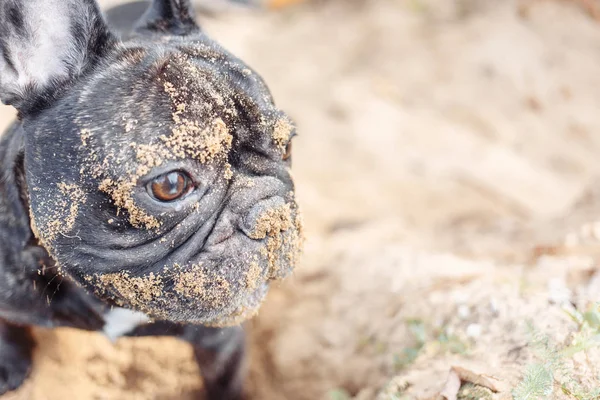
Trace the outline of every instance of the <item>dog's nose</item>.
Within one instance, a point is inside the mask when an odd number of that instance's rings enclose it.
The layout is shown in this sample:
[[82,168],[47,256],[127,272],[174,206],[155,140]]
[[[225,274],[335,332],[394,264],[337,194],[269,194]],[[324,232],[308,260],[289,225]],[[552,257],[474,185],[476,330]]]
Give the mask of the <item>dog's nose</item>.
[[284,215],[286,206],[285,200],[279,196],[274,196],[267,199],[260,201],[250,209],[241,222],[240,229],[249,237],[253,239],[262,239],[275,230],[279,231],[287,229],[285,224],[280,222],[284,219],[289,217],[289,215]]

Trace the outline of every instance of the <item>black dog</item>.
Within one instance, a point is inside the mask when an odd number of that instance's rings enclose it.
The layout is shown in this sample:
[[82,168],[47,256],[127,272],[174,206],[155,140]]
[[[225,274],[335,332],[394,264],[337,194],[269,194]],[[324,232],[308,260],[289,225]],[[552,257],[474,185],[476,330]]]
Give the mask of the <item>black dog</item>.
[[301,230],[290,172],[290,141],[296,131],[287,116],[276,108],[264,81],[250,68],[209,39],[195,24],[189,0],[154,0],[125,41],[109,29],[94,0],[3,0],[0,6],[0,99],[18,109],[19,119],[0,139],[0,394],[20,386],[30,367],[33,341],[27,326],[68,326],[91,330],[105,329],[105,318],[114,306],[142,313],[152,321],[136,328],[130,335],[177,335],[193,344],[210,399],[233,399],[242,396],[244,337],[240,323],[255,314],[272,280],[283,278],[293,270],[301,247]]

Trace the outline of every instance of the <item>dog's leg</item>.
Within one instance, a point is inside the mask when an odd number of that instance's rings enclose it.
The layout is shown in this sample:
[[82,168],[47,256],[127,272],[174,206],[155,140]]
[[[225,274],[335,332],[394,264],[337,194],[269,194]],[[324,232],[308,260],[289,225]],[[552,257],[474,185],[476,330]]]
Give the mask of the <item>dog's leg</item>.
[[245,360],[246,352],[245,333],[241,326],[225,328],[214,328],[191,325],[178,325],[166,322],[158,322],[139,327],[127,336],[174,336],[189,342],[193,347],[195,357],[199,365],[204,382],[204,386],[207,400],[238,400],[243,399],[243,387],[245,375]]
[[204,379],[208,399],[227,399],[232,400],[243,398],[242,391],[245,374],[245,337],[243,329],[239,327],[221,329],[211,328],[188,327],[189,330],[195,330],[188,339],[194,347],[194,353]]
[[34,341],[28,328],[22,327],[0,320],[0,395],[17,388],[21,385],[29,373],[31,366]]

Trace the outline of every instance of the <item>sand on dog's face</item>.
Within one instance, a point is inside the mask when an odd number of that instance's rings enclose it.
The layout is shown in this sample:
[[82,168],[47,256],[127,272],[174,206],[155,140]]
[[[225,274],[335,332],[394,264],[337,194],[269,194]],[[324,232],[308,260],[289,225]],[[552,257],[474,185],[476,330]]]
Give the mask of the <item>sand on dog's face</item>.
[[[124,45],[108,69],[90,77],[75,95],[67,98],[27,129],[30,150],[27,154],[32,223],[35,233],[64,271],[100,296],[115,304],[144,312],[153,318],[220,326],[237,324],[253,315],[266,295],[269,281],[286,277],[296,265],[302,242],[302,227],[285,152],[295,129],[288,117],[274,106],[273,101],[261,78],[241,62],[219,48],[203,36],[191,46],[176,37],[156,48],[146,48],[143,42]],[[147,186],[154,178],[174,171],[185,173],[195,186],[190,194],[175,202],[161,203],[148,194]],[[60,141],[52,140],[58,133],[47,130],[45,122],[53,118],[66,119]]]

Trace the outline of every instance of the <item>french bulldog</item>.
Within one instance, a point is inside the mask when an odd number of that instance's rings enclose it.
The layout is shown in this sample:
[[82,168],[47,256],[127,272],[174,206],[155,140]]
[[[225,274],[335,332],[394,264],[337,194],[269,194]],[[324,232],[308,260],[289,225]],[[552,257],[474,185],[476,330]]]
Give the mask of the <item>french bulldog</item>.
[[[189,0],[153,0],[127,33],[112,29],[94,0],[3,0],[0,4],[0,101],[17,109],[18,119],[0,138],[0,394],[18,388],[29,374],[35,341],[29,327],[70,327],[93,331],[106,330],[109,323],[117,336],[174,335],[191,343],[202,372],[207,399],[238,399],[243,397],[245,342],[242,324],[258,311],[271,283],[292,273],[302,250],[302,227],[291,174],[291,142],[297,131],[291,118],[277,107],[267,86],[258,73],[209,38],[198,26]],[[135,324],[115,327],[114,318],[124,312],[139,318]]]

